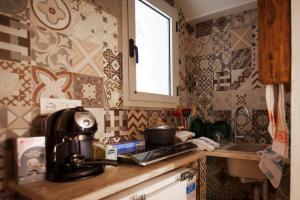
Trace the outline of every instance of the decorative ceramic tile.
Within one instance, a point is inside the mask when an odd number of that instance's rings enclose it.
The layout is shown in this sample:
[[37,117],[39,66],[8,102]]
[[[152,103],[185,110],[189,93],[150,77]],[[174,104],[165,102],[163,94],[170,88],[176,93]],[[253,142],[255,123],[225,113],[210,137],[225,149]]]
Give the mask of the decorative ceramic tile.
[[0,109],[0,129],[5,128],[12,129],[16,129],[29,128],[30,122],[32,118],[31,107],[32,106],[1,106]]
[[210,62],[214,72],[220,72],[227,71],[231,71],[231,62],[230,64],[231,59],[231,55],[226,53],[216,53],[218,54],[213,54],[212,53]]
[[[43,26],[53,30],[60,31],[65,31],[67,34],[67,28],[70,26],[71,22],[71,14],[67,4],[65,4],[69,2],[67,1],[53,0],[31,0],[31,8],[33,12],[32,11],[31,20],[33,25],[36,26]],[[35,27],[32,28],[35,29]]]
[[120,53],[117,54],[115,53],[110,49],[106,49],[103,54],[103,58],[104,57],[106,62],[105,63],[104,72],[107,78],[110,79],[117,81],[123,80],[122,79],[122,64],[121,66],[122,60],[122,54]]
[[258,65],[258,28],[257,24],[254,24],[252,27],[252,44],[251,48],[252,56],[252,68],[256,69],[256,70],[252,75],[252,86],[253,90],[260,88],[264,87],[263,86],[260,82],[259,80]]
[[72,73],[65,71],[61,71],[53,72],[45,68],[39,67],[32,67],[32,71],[33,87],[32,99],[33,103],[37,104],[40,102],[40,98],[42,97],[49,98],[57,98],[72,99],[72,83],[73,85],[72,77]]
[[194,56],[201,55],[204,51],[207,54],[209,54],[213,52],[212,50],[205,50],[205,48],[210,48],[210,45],[206,45],[210,43],[211,43],[211,35],[209,36],[202,37],[200,38],[196,38],[192,36],[191,37],[187,39],[186,46],[187,51],[186,54],[190,56]]
[[2,80],[0,84],[0,104],[4,105],[21,106],[31,106],[31,73],[30,66],[21,63],[11,62],[3,60],[0,60],[0,79]]
[[0,24],[2,27],[0,30],[1,37],[0,38],[0,59],[4,59],[21,62],[28,63],[30,58],[30,39],[29,24],[20,20],[19,20],[5,16],[0,14]]
[[194,93],[195,91],[197,96],[202,96],[211,97],[213,93],[213,73],[211,69],[201,69],[194,72],[193,77],[196,83],[196,87],[194,89]]
[[120,108],[123,106],[122,93],[122,54],[120,53],[114,52],[110,49],[106,49],[103,53],[104,61],[104,75],[105,73],[104,80],[104,87],[106,96],[109,102],[110,107],[113,108]]
[[214,110],[231,110],[233,108],[232,101],[232,96],[231,92],[225,91],[217,91],[219,92],[214,92],[213,100],[213,104]]
[[105,114],[104,118],[105,124],[104,123],[105,131],[104,136],[107,137],[117,137],[121,136],[128,135],[128,126],[127,111],[125,110],[105,110]]
[[220,17],[216,19],[213,21],[214,25],[214,27],[215,27],[219,30],[221,31],[228,30],[231,25],[231,20],[230,16],[225,16],[227,17]]
[[152,110],[146,110],[147,114],[147,116],[148,122],[147,122],[149,126],[163,122],[164,123],[175,123],[174,118],[171,114],[172,109],[166,109],[154,110],[150,109]]
[[225,72],[215,72],[214,77],[214,82],[213,80],[214,86],[214,91],[225,91],[230,89],[231,83],[231,73],[227,71],[223,71]]
[[267,109],[266,103],[265,92],[265,87],[254,90],[250,90],[247,94],[247,103],[251,108],[259,110],[263,110]]
[[130,139],[129,136],[125,135],[124,136],[114,137],[108,137],[104,138],[103,143],[106,144],[113,144],[125,142],[129,140]]
[[[23,134],[28,133],[27,129],[29,129],[32,118],[32,113],[31,106],[1,106],[0,109],[0,130],[1,134],[0,139],[0,143],[2,143],[8,138],[16,136],[23,136]],[[7,135],[9,134],[14,134],[12,135]]]
[[250,26],[257,23],[257,9],[254,9],[250,10],[239,13],[232,15],[231,20],[232,24],[232,28],[236,29],[237,28],[241,28],[245,27]]
[[200,199],[203,200],[201,199],[206,199],[206,193],[207,179],[206,181],[207,176],[206,161],[206,157],[204,157],[198,161],[199,169],[199,174],[200,190]]
[[[265,88],[265,86],[262,86],[264,85],[260,82],[259,78],[259,74],[258,70],[254,70],[251,75],[252,83],[252,90],[261,89],[261,88]],[[253,65],[253,62],[252,64],[253,68],[255,67],[256,69],[256,65]]]
[[255,69],[251,68],[245,68],[247,69],[236,70],[232,70],[231,75],[231,90],[238,90],[236,89],[242,90],[242,88],[251,88],[252,81],[251,80],[251,76],[254,72],[255,74]]
[[51,31],[47,31],[47,29],[43,27],[38,27],[31,32],[31,43],[32,51],[31,49],[32,57],[32,63],[39,66],[44,67],[48,67],[55,70],[65,70],[72,71],[72,59],[71,55],[72,51],[72,43],[68,36],[58,32]]
[[135,109],[133,108],[128,110],[128,124],[129,134],[132,135],[139,134],[138,128],[146,128],[147,126],[147,112],[145,110],[141,109]]
[[224,53],[228,54],[230,52],[231,44],[231,28],[230,17],[223,17],[219,18],[214,21],[215,25],[213,26],[212,33],[212,39],[214,43],[214,48],[213,46],[214,52],[215,53]]
[[208,36],[212,34],[212,31],[213,21],[211,20],[203,22],[202,22],[195,25],[196,38],[197,37],[201,37]]
[[84,75],[76,74],[75,73],[73,82],[74,92],[74,99],[79,99],[82,101],[82,105],[85,107],[95,107],[93,108],[99,107],[103,107],[104,103],[103,96],[103,79],[97,77]]
[[113,16],[102,8],[102,7],[99,3],[88,1],[73,1],[72,17],[74,16],[72,28],[72,36],[76,37],[77,39],[87,41],[91,43],[95,44],[99,46],[109,48],[117,51],[119,50],[118,45],[118,22],[117,18]]
[[104,77],[103,68],[103,64],[102,47],[99,46],[92,43],[87,40],[81,40],[74,38],[76,37],[71,37],[72,43],[72,64],[73,68],[72,71],[77,73],[94,76],[96,75],[100,77]]
[[214,121],[221,121],[219,120],[225,121],[231,126],[232,119],[231,116],[231,110],[214,110],[213,113]]
[[268,114],[267,110],[253,110],[252,113],[252,126],[253,130],[247,135],[251,138],[251,142],[258,143],[271,143],[272,141],[270,134],[268,132],[268,127],[269,121]]
[[[104,37],[104,41],[106,40],[107,43],[109,43],[107,47],[111,48],[117,51],[121,51],[122,49],[122,36],[121,38],[122,32],[122,2],[118,0],[95,0],[95,5],[96,3],[97,8],[102,7],[105,12],[102,12],[104,16],[103,20],[107,23],[104,26],[104,33],[105,33]],[[118,42],[118,49],[114,48],[112,44],[116,44],[115,41],[116,39]],[[117,28],[117,33],[116,31]]]
[[249,107],[247,107],[250,116],[247,116],[247,114],[243,112],[241,114],[237,114],[236,111],[238,108],[238,106],[232,109],[232,117],[237,120],[235,125],[235,121],[232,121],[232,127],[235,127],[237,129],[238,135],[247,135],[248,130],[249,131],[252,131],[252,109]]
[[96,119],[97,125],[97,130],[94,137],[96,138],[94,139],[97,139],[101,141],[103,141],[105,136],[104,132],[105,128],[104,123],[104,118],[105,112],[103,108],[84,108],[86,109],[92,113]]
[[212,99],[211,97],[199,96],[198,96],[193,98],[197,99],[196,100],[195,104],[194,102],[193,104],[198,106],[199,108],[200,114],[203,119],[208,122],[212,122],[213,120],[213,108]]
[[235,105],[238,106],[243,106],[247,105],[247,94],[240,94],[242,95],[238,94],[235,94]]
[[247,26],[247,27],[232,29],[231,32],[231,48],[235,50],[240,49],[242,49],[251,48],[253,40],[252,42],[252,39],[253,35],[252,26]]
[[29,17],[29,10],[28,5],[29,7],[28,0],[11,0],[9,1],[0,1],[0,13],[16,19],[19,19],[23,21],[28,21]]
[[241,69],[251,68],[252,65],[251,64],[252,59],[251,58],[251,49],[249,48],[245,48],[247,49],[239,49],[235,51],[232,52],[232,58],[231,62],[232,66],[231,68],[232,70]]

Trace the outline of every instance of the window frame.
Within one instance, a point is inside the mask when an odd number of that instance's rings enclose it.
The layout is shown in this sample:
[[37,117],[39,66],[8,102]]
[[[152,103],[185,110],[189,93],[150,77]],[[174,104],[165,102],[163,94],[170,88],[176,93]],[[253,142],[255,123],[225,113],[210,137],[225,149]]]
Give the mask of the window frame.
[[135,106],[152,107],[156,107],[175,108],[179,103],[178,91],[179,79],[178,47],[178,34],[176,31],[176,24],[178,16],[176,10],[164,1],[160,0],[143,0],[145,3],[152,4],[160,10],[167,15],[171,17],[171,26],[170,51],[172,56],[170,60],[171,64],[170,70],[171,80],[171,95],[165,95],[149,93],[140,92],[136,92],[136,69],[135,56],[132,58],[129,57],[129,39],[131,38],[135,40],[135,11],[134,13],[135,5],[135,0],[122,0],[122,19],[123,63],[123,94],[124,106]]

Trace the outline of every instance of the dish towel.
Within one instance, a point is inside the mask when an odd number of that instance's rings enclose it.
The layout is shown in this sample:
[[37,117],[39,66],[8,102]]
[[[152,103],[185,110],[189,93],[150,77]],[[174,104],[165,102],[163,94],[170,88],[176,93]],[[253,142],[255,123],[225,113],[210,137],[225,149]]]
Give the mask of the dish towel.
[[190,139],[195,136],[195,133],[188,131],[176,131],[176,133],[175,137],[182,141],[182,142],[186,142],[189,138]]
[[289,138],[289,134],[285,119],[285,108],[284,89],[284,85],[280,84],[278,88],[278,96],[277,105],[275,102],[275,89],[276,87],[272,85],[267,85],[266,88],[266,99],[268,111],[270,122],[268,129],[269,132],[273,140],[272,146],[272,150],[277,153],[286,158],[288,158],[288,153],[289,143],[288,145]]
[[260,155],[261,159],[259,166],[261,170],[269,180],[275,189],[279,187],[283,172],[284,166],[284,161],[281,156],[276,153],[273,151],[271,146],[268,147],[261,151],[257,152],[258,155]]

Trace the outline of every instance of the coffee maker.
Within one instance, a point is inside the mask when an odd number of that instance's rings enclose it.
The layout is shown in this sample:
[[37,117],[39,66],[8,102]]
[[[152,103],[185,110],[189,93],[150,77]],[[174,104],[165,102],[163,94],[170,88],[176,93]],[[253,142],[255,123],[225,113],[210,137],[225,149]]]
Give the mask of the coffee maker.
[[59,182],[83,179],[103,173],[105,164],[112,165],[117,165],[117,161],[105,160],[93,160],[93,138],[94,134],[97,130],[97,123],[93,114],[81,107],[60,110],[50,115],[45,121],[44,128],[46,139],[46,163],[47,179],[51,181],[57,181]]

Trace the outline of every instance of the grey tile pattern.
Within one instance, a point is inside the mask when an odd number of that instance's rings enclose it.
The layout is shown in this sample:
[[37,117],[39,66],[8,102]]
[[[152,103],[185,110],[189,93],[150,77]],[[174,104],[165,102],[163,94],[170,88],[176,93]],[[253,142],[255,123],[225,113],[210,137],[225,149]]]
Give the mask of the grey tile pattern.
[[249,48],[245,48],[247,49],[240,49],[232,52],[232,58],[231,62],[232,70],[239,69],[243,69],[252,67],[251,66],[251,49]]
[[213,80],[214,86],[214,90],[217,91],[223,91],[230,90],[231,80],[231,73],[227,71],[222,71],[224,72],[215,72],[214,77],[214,82]]

